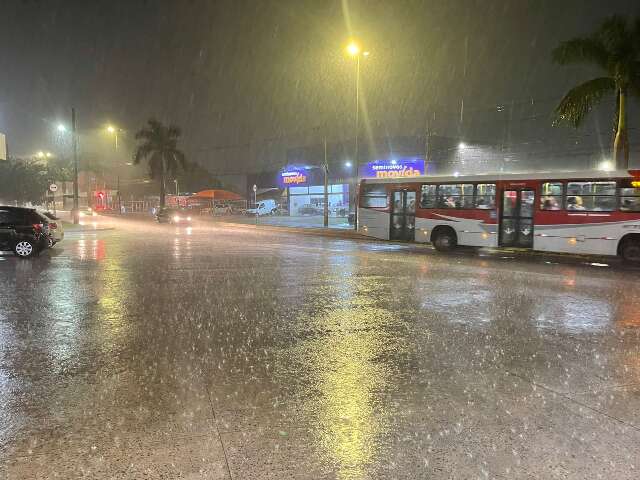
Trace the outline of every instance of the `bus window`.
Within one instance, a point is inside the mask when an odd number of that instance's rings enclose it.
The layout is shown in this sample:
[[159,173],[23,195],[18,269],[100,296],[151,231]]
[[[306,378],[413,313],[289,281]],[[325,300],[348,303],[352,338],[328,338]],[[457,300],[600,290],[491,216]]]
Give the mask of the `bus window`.
[[422,185],[421,190],[420,204],[421,208],[436,208],[436,201],[437,197],[436,195],[437,185]]
[[558,182],[548,182],[546,183],[542,183],[541,187],[540,202],[540,210],[562,210],[563,184]]
[[508,217],[515,216],[516,212],[517,192],[514,190],[505,190],[503,196],[503,200],[502,215]]
[[627,212],[640,212],[640,188],[625,187],[620,189],[620,210]]
[[478,184],[476,188],[475,208],[480,209],[495,209],[495,200],[496,184]]
[[473,184],[452,184],[447,185],[438,185],[437,195],[438,197],[437,204],[438,208],[455,208],[460,209],[473,208]]
[[373,184],[371,185],[363,185],[361,190],[360,205],[361,207],[378,208],[386,208],[388,201],[386,190],[384,185],[377,185]]
[[616,204],[616,182],[597,182],[569,182],[567,185],[567,210],[590,211],[614,211]]

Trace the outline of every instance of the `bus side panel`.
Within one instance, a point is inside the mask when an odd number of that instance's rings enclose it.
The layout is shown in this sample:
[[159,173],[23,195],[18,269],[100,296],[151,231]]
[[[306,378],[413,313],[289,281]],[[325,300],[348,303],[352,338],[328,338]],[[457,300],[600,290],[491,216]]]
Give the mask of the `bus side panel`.
[[535,225],[534,230],[534,249],[542,251],[584,254],[607,255],[616,255],[619,241],[626,233],[640,232],[640,220],[630,220],[626,222],[601,222],[572,224],[562,223],[547,225]]
[[361,234],[372,237],[387,240],[389,239],[390,219],[390,215],[387,211],[365,208],[358,208],[358,226],[357,231]]
[[474,218],[465,218],[463,212],[452,210],[440,210],[428,212],[424,211],[420,213],[421,217],[416,217],[416,241],[421,243],[430,242],[432,232],[437,226],[445,225],[453,228],[457,235],[459,245],[485,247],[496,247],[498,244],[498,227],[496,223],[488,223],[489,218],[482,217],[489,217],[489,211],[483,211],[481,215],[476,211],[472,211],[466,215]]

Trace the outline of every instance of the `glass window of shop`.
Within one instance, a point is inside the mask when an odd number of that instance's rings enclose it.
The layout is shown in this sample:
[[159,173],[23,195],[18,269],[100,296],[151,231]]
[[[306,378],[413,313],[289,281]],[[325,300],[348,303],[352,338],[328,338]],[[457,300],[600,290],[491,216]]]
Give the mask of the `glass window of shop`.
[[[324,207],[324,186],[312,186],[308,187],[289,187],[289,209],[291,216],[300,216],[323,215]],[[349,212],[349,184],[338,184],[336,185],[329,185],[328,193],[329,215],[333,217],[347,217]]]

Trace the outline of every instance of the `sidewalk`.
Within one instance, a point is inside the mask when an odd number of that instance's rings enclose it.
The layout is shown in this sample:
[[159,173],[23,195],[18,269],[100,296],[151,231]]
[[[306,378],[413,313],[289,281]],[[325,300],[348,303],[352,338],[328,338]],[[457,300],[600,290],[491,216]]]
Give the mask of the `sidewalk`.
[[62,220],[61,223],[62,223],[65,234],[69,233],[82,232],[89,232],[110,230],[114,230],[116,228],[110,225],[78,224],[74,224],[70,222]]
[[322,226],[323,220],[322,216],[289,217],[283,216],[264,216],[256,218],[249,216],[237,216],[203,217],[198,217],[199,220],[221,225],[232,227],[273,231],[297,233],[309,235],[319,235],[340,238],[363,239],[372,239],[356,232],[353,225],[351,225],[343,218],[329,218],[330,223],[328,229]]
[[[256,225],[255,217],[243,216],[221,216],[217,217],[205,216],[195,216],[194,221],[210,224],[222,227],[293,233],[340,238],[376,240],[357,233],[352,225],[341,219],[332,218],[333,222],[329,228],[322,227],[322,217],[259,217]],[[127,221],[153,221],[153,217],[147,213],[136,212],[122,215],[114,215],[109,217]]]

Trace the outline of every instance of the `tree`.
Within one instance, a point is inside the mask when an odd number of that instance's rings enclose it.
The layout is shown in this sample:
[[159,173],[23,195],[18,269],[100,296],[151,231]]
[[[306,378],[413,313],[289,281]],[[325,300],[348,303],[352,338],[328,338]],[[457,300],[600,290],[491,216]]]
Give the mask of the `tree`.
[[188,162],[187,166],[183,170],[177,177],[177,178],[181,192],[196,192],[202,190],[220,188],[223,186],[221,182],[206,169],[199,164],[194,162]]
[[[604,96],[610,94],[616,95],[617,101],[613,158],[618,168],[627,169],[629,161],[629,145],[627,131],[627,107],[629,95],[640,96],[640,17],[636,18],[631,26],[623,16],[613,15],[604,20],[593,34],[586,37],[576,38],[563,42],[552,51],[553,61],[561,65],[576,63],[586,63],[596,65],[605,75],[587,81],[571,89],[563,98],[555,111],[555,124],[567,123],[578,129],[585,117]],[[622,162],[619,158],[621,147],[624,154]]]
[[0,203],[16,203],[20,205],[28,203],[37,204],[41,204],[48,186],[48,181],[47,172],[44,166],[35,161],[26,159],[10,159],[6,161],[0,161]]
[[160,207],[165,207],[165,201],[166,181],[167,175],[174,176],[179,168],[185,168],[186,164],[186,158],[183,152],[177,148],[178,140],[181,134],[180,128],[172,125],[166,126],[153,118],[147,121],[147,126],[138,131],[135,136],[135,139],[142,142],[136,148],[133,159],[135,164],[139,164],[143,160],[147,161],[151,178],[159,180],[160,186]]

